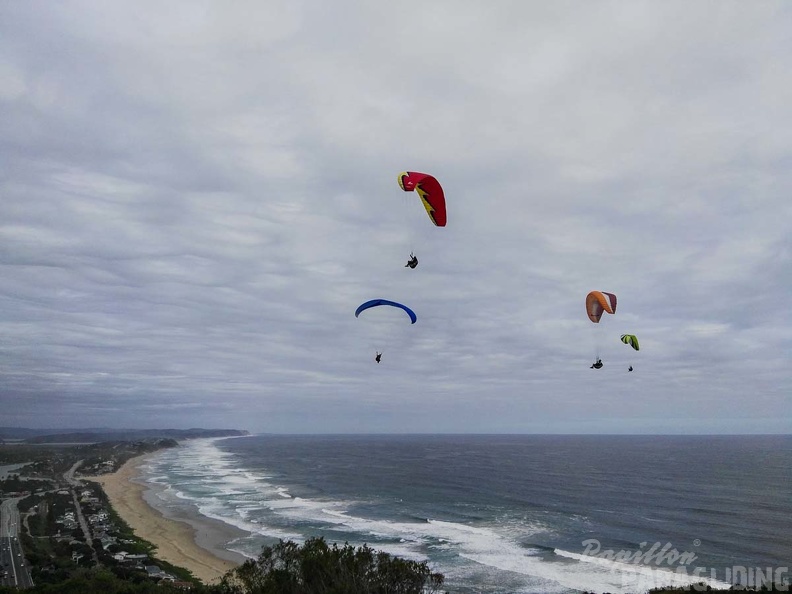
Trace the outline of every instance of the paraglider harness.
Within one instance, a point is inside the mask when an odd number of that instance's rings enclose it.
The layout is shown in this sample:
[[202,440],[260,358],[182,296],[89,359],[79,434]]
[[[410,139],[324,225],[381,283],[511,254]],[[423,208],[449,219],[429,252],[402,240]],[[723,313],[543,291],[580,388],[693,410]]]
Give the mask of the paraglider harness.
[[410,257],[410,258],[405,266],[406,267],[410,267],[408,268],[414,269],[416,268],[418,264],[418,260],[416,256],[412,253],[411,252]]
[[375,361],[378,363],[380,363],[381,358],[382,354],[383,353],[377,352],[375,357]]
[[599,369],[603,367],[603,363],[602,363],[601,359],[598,358],[596,362],[590,367],[594,369]]

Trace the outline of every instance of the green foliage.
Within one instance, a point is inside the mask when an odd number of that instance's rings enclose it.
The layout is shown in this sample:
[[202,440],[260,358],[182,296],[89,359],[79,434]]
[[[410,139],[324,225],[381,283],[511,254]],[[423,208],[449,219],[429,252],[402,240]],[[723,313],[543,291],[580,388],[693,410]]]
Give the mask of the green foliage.
[[51,508],[43,503],[43,498],[39,498],[40,503],[36,508],[31,507],[27,519],[27,526],[29,529],[29,534],[36,537],[45,536],[51,534],[49,527],[49,520],[51,519],[54,526],[54,517],[50,517]]
[[[97,569],[80,569],[67,579],[61,580],[56,583],[37,583],[35,587],[25,590],[25,594],[172,594],[185,591],[165,582],[155,582],[146,578],[138,579],[125,579],[104,568]],[[195,583],[190,590],[190,594],[212,594],[219,593],[217,588],[203,586]],[[0,594],[15,594],[20,591],[16,589],[0,587]]]
[[47,481],[28,479],[22,479],[19,474],[12,474],[0,482],[0,494],[24,492],[30,492],[38,490],[50,488],[51,484]]
[[227,574],[221,584],[221,591],[227,594],[424,594],[430,592],[437,592],[444,579],[440,573],[432,573],[426,563],[397,558],[383,552],[377,552],[366,546],[355,548],[348,544],[342,547],[328,545],[323,538],[312,538],[301,547],[291,541],[280,541],[277,545],[263,548],[262,553],[256,561],[250,560]]
[[[20,480],[15,471],[0,487],[22,491],[29,491],[44,488],[45,492],[36,493],[19,501],[17,505],[23,517],[27,516],[22,525],[30,529],[21,531],[20,538],[28,566],[36,586],[26,592],[67,592],[114,594],[146,592],[182,592],[166,580],[151,579],[143,569],[113,558],[111,550],[122,550],[134,554],[144,553],[149,556],[147,563],[156,565],[178,580],[191,583],[191,593],[210,594],[219,593],[218,586],[204,586],[186,569],[177,567],[156,558],[156,549],[152,544],[135,536],[133,530],[116,514],[99,483],[88,482],[79,488],[80,506],[84,514],[104,512],[108,513],[107,532],[119,540],[106,551],[99,540],[94,539],[92,550],[79,526],[69,529],[69,524],[56,522],[68,512],[76,512],[71,489],[64,481],[63,474],[81,460],[91,460],[106,469],[110,466],[104,463],[111,460],[114,468],[138,454],[176,445],[173,441],[158,439],[125,443],[117,442],[69,446],[0,446],[0,459],[5,464],[28,464],[17,470],[26,477],[35,476],[37,480]],[[0,586],[0,594],[18,591]],[[94,564],[93,549],[97,555],[99,567]],[[85,490],[92,492],[86,497],[82,496]]]

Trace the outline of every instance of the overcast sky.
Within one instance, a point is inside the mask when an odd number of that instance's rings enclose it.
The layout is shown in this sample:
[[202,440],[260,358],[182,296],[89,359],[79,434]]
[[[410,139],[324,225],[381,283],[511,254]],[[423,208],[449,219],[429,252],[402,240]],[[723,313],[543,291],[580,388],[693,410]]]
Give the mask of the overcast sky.
[[[792,431],[792,8],[788,2],[585,2],[268,0],[243,2],[0,1],[0,425],[35,427],[228,427],[260,432],[788,433]],[[445,187],[448,227],[434,228],[415,193],[402,193],[395,179],[404,170],[432,173]],[[616,293],[619,307],[595,326],[586,317],[584,299],[591,289]],[[415,326],[399,310],[383,307],[354,317],[356,306],[374,297],[403,302],[417,313]],[[639,336],[640,353],[619,342],[623,332]],[[415,271],[404,267],[412,249],[420,260]],[[600,371],[589,368],[599,353],[605,365]]]

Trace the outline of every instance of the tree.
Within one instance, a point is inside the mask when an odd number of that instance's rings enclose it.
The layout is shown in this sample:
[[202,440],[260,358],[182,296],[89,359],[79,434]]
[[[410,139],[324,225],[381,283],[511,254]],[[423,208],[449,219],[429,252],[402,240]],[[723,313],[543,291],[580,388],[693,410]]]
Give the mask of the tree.
[[438,591],[444,580],[443,574],[431,572],[426,562],[401,559],[382,552],[377,552],[366,545],[356,548],[347,543],[342,548],[336,544],[328,545],[322,537],[310,539],[301,547],[292,541],[280,541],[277,545],[265,547],[257,560],[250,560],[225,575],[220,586],[221,591],[230,594],[424,594]]

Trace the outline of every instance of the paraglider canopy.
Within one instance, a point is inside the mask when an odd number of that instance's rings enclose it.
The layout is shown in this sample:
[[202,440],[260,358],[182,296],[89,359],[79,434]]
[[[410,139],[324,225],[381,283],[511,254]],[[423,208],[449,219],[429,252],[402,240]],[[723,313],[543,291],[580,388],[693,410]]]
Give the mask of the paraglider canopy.
[[610,314],[615,314],[617,303],[616,295],[610,293],[598,291],[592,291],[587,295],[586,302],[586,308],[589,319],[594,323],[599,323],[601,317],[604,311]]
[[401,172],[398,177],[398,182],[401,188],[406,192],[413,191],[417,191],[420,197],[428,215],[433,223],[437,226],[442,227],[446,226],[447,218],[445,201],[443,189],[437,180],[432,176],[424,173],[412,172]]
[[373,299],[362,304],[356,309],[355,316],[358,317],[364,311],[371,308],[381,306],[392,306],[404,310],[410,318],[412,324],[415,324],[417,320],[416,314],[408,307],[400,303],[383,299]]
[[621,337],[621,341],[625,344],[631,346],[637,351],[641,350],[640,349],[638,340],[635,335],[627,334],[623,334]]

